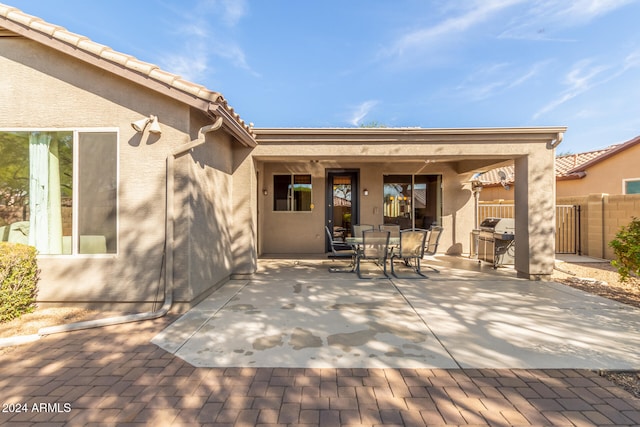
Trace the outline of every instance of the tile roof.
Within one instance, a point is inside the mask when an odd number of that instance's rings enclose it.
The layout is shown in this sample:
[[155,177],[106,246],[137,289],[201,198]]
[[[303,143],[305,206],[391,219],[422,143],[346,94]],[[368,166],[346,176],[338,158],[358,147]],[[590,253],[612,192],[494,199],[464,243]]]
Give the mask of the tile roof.
[[[573,154],[561,155],[556,157],[555,172],[557,180],[570,179],[578,179],[586,176],[586,170],[590,167],[610,157],[635,145],[640,143],[640,136],[637,137],[623,143],[615,144],[599,150]],[[506,183],[513,183],[515,179],[515,166],[511,164],[484,172],[480,177],[481,180],[485,186],[490,186],[499,185],[501,181],[498,172],[503,171],[506,175]]]
[[[237,126],[249,135],[251,139],[255,138],[252,125],[246,124],[228,103],[221,93],[212,91],[201,85],[183,79],[178,75],[162,70],[156,65],[139,60],[134,57],[114,50],[104,45],[94,42],[86,37],[71,32],[62,27],[46,22],[39,18],[25,13],[16,8],[0,3],[0,36],[19,35],[36,40],[57,50],[62,50],[75,56],[80,53],[88,54],[96,60],[117,66],[125,71],[121,76],[131,78],[126,72],[134,73],[136,82],[146,84],[140,77],[156,85],[147,85],[179,100],[189,102],[191,98],[196,101],[196,106],[204,110],[215,111],[219,113],[221,109],[235,122]],[[212,109],[208,107],[208,103],[215,104]],[[59,43],[63,44],[66,49],[62,48]],[[79,58],[86,60],[87,56]]]

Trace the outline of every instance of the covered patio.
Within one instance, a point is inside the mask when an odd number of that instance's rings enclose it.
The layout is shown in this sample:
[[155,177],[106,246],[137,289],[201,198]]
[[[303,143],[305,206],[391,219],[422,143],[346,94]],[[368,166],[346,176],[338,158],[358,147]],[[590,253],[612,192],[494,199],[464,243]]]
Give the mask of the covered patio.
[[470,233],[478,226],[475,212],[477,197],[472,181],[475,174],[513,161],[519,178],[515,185],[516,232],[515,247],[515,267],[518,277],[536,280],[548,278],[552,273],[554,252],[555,210],[554,152],[566,129],[562,127],[539,128],[465,128],[443,129],[407,128],[352,128],[254,129],[257,144],[251,153],[256,182],[256,213],[255,222],[257,255],[270,254],[290,255],[303,253],[324,254],[328,249],[324,227],[350,230],[355,224],[399,224],[402,229],[440,226],[444,229],[438,252],[454,255],[470,252]]
[[[255,278],[230,281],[154,338],[153,343],[198,367],[371,368],[562,368],[626,370],[640,368],[640,313],[638,309],[552,282],[533,281],[517,278],[513,267],[494,268],[464,257],[441,255],[426,259],[424,263],[437,267],[440,273],[428,272],[429,278],[359,280],[354,273],[330,273],[328,268],[342,263],[315,256],[261,258]],[[371,263],[369,274],[382,273]]]

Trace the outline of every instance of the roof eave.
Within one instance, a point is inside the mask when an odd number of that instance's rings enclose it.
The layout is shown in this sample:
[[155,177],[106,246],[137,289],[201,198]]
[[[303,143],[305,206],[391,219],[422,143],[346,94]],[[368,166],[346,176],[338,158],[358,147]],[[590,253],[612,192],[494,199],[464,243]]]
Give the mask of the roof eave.
[[603,161],[639,143],[640,143],[640,136],[636,137],[623,143],[601,155],[572,169],[567,172],[567,174],[571,174],[583,172],[590,167]]
[[255,138],[242,126],[235,120],[232,117],[228,110],[219,104],[212,104],[209,105],[207,112],[216,116],[219,116],[223,118],[223,127],[233,135],[239,143],[247,147],[252,148],[257,145]]
[[[257,145],[254,136],[237,114],[234,113],[220,93],[211,91],[202,86],[196,85],[183,80],[178,76],[164,71],[156,66],[119,53],[94,42],[90,42],[87,38],[62,30],[35,17],[25,14],[14,8],[10,8],[0,15],[0,26],[15,34],[40,43],[60,52],[66,54],[154,91],[162,94],[208,114],[213,113],[224,118],[224,125],[241,144],[250,147]],[[15,11],[21,22],[11,19],[6,16]],[[91,50],[84,49],[78,46],[83,43],[91,48]],[[107,59],[100,55],[110,55],[114,60]],[[35,25],[42,27],[38,30],[31,27]]]
[[494,142],[499,139],[511,142],[530,142],[534,140],[550,143],[561,138],[567,127],[504,128],[392,128],[257,128],[253,129],[257,139],[262,142],[281,142],[290,140],[293,135],[297,141],[307,140],[318,142],[357,142],[361,140],[369,142],[384,142],[405,141],[408,137],[417,142],[442,141],[453,141]]
[[585,178],[588,174],[584,171],[580,171],[576,172],[572,172],[572,173],[556,177],[556,181],[561,181],[576,180]]

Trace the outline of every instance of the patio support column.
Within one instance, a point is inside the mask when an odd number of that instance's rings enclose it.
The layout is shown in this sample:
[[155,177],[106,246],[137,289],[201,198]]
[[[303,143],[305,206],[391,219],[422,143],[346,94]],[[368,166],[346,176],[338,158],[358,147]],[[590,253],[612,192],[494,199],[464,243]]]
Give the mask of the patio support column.
[[250,277],[257,269],[257,184],[255,164],[250,154],[252,148],[234,148],[233,173],[233,216],[231,234],[231,248],[233,260],[232,273],[232,278],[237,279]]
[[553,149],[539,149],[515,160],[515,223],[516,228],[515,251],[515,266],[518,277],[527,278],[531,280],[549,280],[553,270],[555,255],[555,162]]

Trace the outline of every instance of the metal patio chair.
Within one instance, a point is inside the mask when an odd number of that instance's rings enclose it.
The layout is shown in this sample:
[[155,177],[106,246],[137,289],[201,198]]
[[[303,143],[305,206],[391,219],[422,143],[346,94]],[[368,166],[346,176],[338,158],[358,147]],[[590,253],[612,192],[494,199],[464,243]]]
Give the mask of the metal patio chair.
[[355,255],[355,251],[352,246],[339,240],[334,240],[333,235],[330,230],[328,226],[325,226],[325,230],[329,240],[331,253],[330,252],[329,258],[336,259],[344,259],[349,258],[351,261],[351,269],[338,269],[333,267],[329,268],[329,272],[353,272],[353,268]]
[[379,230],[382,231],[389,231],[390,233],[390,238],[399,237],[400,237],[400,225],[396,224],[382,224],[380,225],[379,226]]
[[358,238],[362,237],[362,232],[366,230],[374,230],[374,226],[373,225],[365,224],[359,224],[357,225],[353,225],[353,237]]
[[356,252],[356,271],[359,278],[364,279],[366,278],[361,275],[360,267],[360,263],[366,260],[375,261],[378,265],[382,265],[385,278],[389,278],[386,271],[386,262],[388,257],[389,239],[390,235],[389,231],[369,230],[362,231],[362,243]]
[[[431,256],[436,255],[440,239],[443,231],[443,227],[439,226],[432,226],[428,233],[425,245],[424,255]],[[426,265],[435,272],[439,273],[440,271],[430,265]]]
[[412,267],[417,274],[422,277],[427,278],[421,271],[421,266],[420,262],[424,255],[425,249],[425,243],[427,236],[427,230],[419,229],[413,229],[409,230],[404,230],[400,232],[400,244],[398,248],[393,251],[390,260],[392,276],[399,277],[395,274],[394,263],[394,259],[403,259],[405,266]]

